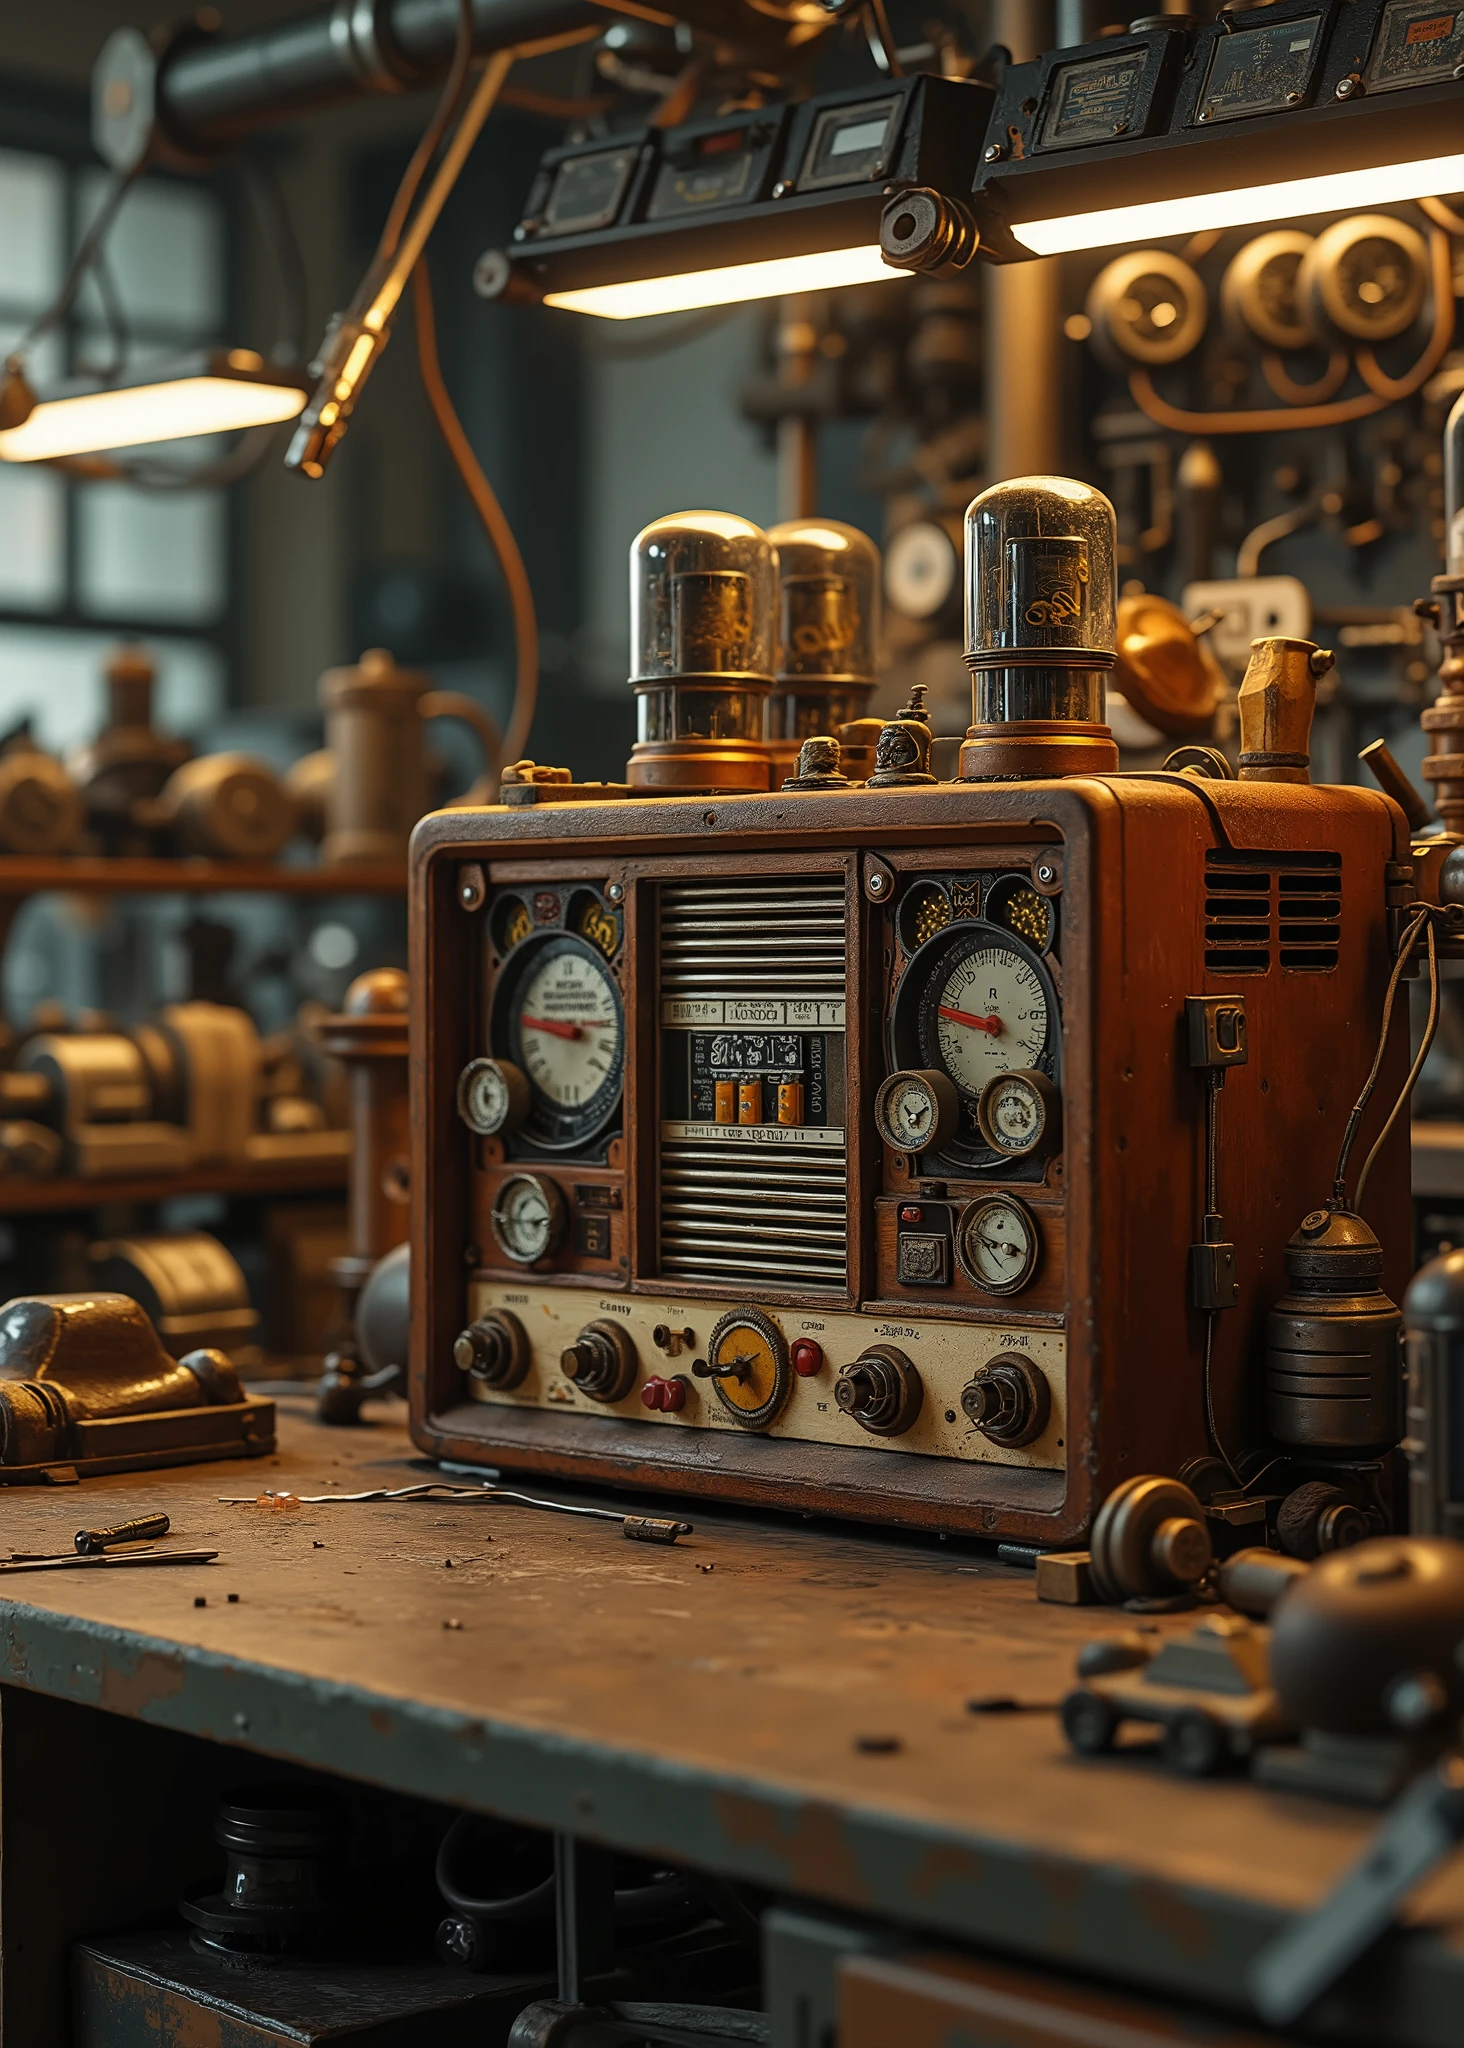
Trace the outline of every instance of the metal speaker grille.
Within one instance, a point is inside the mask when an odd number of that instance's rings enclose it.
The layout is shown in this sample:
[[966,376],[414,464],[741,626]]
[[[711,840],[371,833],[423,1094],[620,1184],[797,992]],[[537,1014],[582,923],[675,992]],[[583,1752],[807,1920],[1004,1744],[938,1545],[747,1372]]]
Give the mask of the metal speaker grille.
[[[774,1143],[663,1138],[660,1156],[659,1270],[667,1277],[721,1286],[776,1286],[803,1291],[843,1291],[847,1273],[847,1151],[843,1136],[825,1127],[803,1139],[785,1130]],[[844,1003],[847,978],[845,884],[841,874],[665,883],[660,902],[660,998],[716,998],[730,1005]]]
[[1210,972],[1229,975],[1267,973],[1276,963],[1289,972],[1329,972],[1337,967],[1341,934],[1340,855],[1315,851],[1267,861],[1239,855],[1209,854],[1205,870],[1205,965]]

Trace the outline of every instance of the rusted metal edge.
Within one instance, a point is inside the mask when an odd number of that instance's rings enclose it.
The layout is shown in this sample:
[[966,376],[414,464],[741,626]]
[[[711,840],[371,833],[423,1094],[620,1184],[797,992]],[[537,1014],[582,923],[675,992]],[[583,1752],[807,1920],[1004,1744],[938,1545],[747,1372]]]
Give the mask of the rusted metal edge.
[[[477,1717],[16,1605],[0,1624],[0,1682],[368,1783],[579,1835],[771,1887],[782,1893],[1123,1983],[1243,2011],[1246,1966],[1288,1917],[1263,1902],[1132,1873],[1116,1865],[1033,1853],[1021,1844],[939,1828],[894,1811],[808,1800],[776,1782],[696,1770],[654,1755]],[[1405,2048],[1457,2048],[1464,1944],[1450,1948],[1446,1931],[1410,1933],[1376,1954],[1346,1984],[1347,1999],[1319,2011],[1320,2030],[1337,2038]]]

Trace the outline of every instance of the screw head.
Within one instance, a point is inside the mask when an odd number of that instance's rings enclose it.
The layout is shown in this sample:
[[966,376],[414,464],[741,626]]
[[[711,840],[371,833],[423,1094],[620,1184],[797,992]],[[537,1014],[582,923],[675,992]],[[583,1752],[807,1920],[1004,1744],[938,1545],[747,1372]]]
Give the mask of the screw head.
[[1303,102],[1303,95],[1299,92],[1292,91],[1286,94],[1286,104],[1289,106],[1300,106]]
[[983,161],[989,164],[999,162],[1004,156],[1003,146],[998,142],[993,142],[987,146],[983,153]]
[[1334,95],[1338,100],[1345,101],[1357,95],[1361,91],[1362,81],[1356,74],[1349,74],[1338,81],[1334,89]]
[[883,895],[887,883],[882,873],[876,872],[870,875],[868,883],[869,893],[873,896]]
[[793,188],[790,180],[778,180],[773,186],[771,196],[776,200],[785,197]]
[[1044,861],[1038,864],[1035,870],[1036,880],[1048,886],[1055,881],[1057,877],[1055,866],[1050,862]]
[[617,904],[623,900],[625,893],[624,885],[616,881],[612,881],[606,886],[606,899]]

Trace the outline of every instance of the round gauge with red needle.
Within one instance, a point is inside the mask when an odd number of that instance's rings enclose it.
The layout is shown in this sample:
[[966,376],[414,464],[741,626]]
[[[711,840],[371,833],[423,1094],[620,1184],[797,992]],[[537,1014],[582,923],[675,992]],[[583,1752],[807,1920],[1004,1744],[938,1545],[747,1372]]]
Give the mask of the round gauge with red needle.
[[937,1070],[953,1084],[961,1107],[955,1134],[937,1147],[942,1157],[977,1167],[993,1167],[1015,1155],[992,1146],[979,1121],[978,1105],[992,1081],[1013,1071],[1034,1072],[1056,1084],[1060,1028],[1056,993],[1048,963],[1012,934],[979,918],[957,923],[915,953],[896,993],[891,1033],[892,1062],[902,1069]]
[[559,932],[528,941],[514,952],[496,995],[493,1034],[494,1052],[517,1067],[528,1080],[529,1104],[518,1135],[530,1145],[551,1150],[571,1150],[595,1139],[614,1118],[620,1104],[624,1062],[624,1012],[614,974],[601,952],[574,934]]

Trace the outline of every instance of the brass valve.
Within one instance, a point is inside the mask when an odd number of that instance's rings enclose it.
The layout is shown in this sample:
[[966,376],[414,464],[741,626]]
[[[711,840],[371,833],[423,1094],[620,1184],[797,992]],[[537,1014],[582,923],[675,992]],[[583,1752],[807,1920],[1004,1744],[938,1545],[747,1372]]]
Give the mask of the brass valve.
[[1277,636],[1254,640],[1238,699],[1241,745],[1238,780],[1306,784],[1310,781],[1309,741],[1318,679],[1333,667],[1334,654],[1305,639]]

